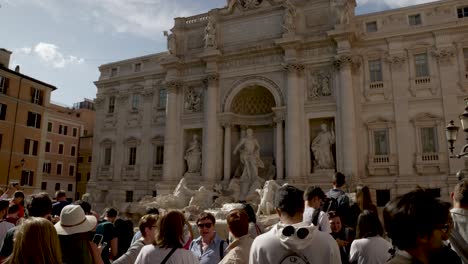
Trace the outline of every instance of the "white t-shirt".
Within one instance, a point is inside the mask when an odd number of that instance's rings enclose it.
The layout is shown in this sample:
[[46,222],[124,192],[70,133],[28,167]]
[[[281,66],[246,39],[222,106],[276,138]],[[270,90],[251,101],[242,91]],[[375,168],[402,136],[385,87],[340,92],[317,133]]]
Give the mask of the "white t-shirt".
[[[319,228],[319,230],[328,234],[332,232],[330,226],[328,215],[324,212],[322,210],[319,214],[317,225]],[[304,210],[303,217],[303,221],[311,226],[312,222],[312,217],[315,210],[314,208],[306,206]]]
[[[318,231],[315,227],[310,227],[311,230],[314,229],[306,238],[301,240],[289,241],[283,237],[283,240],[280,239],[281,235],[280,234],[279,224],[275,224],[268,232],[256,237],[251,247],[249,260],[249,264],[265,264],[269,263],[274,264],[295,262],[293,261],[287,262],[288,256],[297,253],[302,257],[306,258],[310,264],[318,263],[335,264],[341,264],[340,252],[337,244],[330,234]],[[306,263],[301,261],[297,261],[294,263]]]
[[15,225],[9,222],[3,220],[3,221],[0,222],[0,248],[2,248],[4,239],[6,234],[8,230],[14,227]]
[[[152,245],[147,245],[142,248],[134,264],[144,264],[161,263],[164,258],[171,252],[171,248],[160,248],[156,246]],[[170,257],[165,264],[199,264],[198,258],[190,251],[182,248],[178,248]]]
[[358,261],[358,264],[376,264],[385,263],[389,260],[391,256],[388,250],[393,247],[390,242],[379,236],[372,237],[364,238],[354,240],[351,245],[350,254],[350,262]]

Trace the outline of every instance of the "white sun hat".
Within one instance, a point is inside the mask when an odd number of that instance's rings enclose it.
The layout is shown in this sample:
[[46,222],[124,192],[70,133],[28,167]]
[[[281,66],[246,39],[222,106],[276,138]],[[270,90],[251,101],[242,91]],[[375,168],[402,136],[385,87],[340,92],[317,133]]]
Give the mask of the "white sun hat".
[[55,228],[59,236],[60,235],[70,235],[74,234],[87,232],[93,230],[97,224],[97,220],[95,216],[91,215],[86,215],[80,205],[66,205],[62,210],[60,216],[60,221],[55,224]]

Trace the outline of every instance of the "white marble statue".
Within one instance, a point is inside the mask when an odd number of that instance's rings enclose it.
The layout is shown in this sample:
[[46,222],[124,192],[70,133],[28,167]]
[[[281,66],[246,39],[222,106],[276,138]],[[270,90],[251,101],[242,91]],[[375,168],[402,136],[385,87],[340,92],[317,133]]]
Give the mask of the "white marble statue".
[[264,164],[260,158],[260,148],[259,144],[257,140],[253,134],[253,130],[249,128],[246,131],[246,136],[242,138],[234,150],[234,154],[240,151],[240,161],[244,164],[244,168],[240,180],[240,191],[239,200],[243,201],[255,189],[251,189],[254,184],[260,180],[258,176],[258,167],[263,168]]
[[227,0],[226,8],[228,9],[228,12],[232,12],[233,9],[235,5],[238,1],[239,0]]
[[335,0],[334,4],[336,12],[337,20],[337,24],[343,25],[344,24],[349,24],[350,20],[351,6],[350,8],[349,0]]
[[257,214],[258,215],[271,215],[269,214],[275,213],[274,198],[276,192],[279,188],[280,187],[276,182],[275,180],[269,180],[267,181],[266,181],[263,188],[262,189],[258,189],[256,190],[260,196],[261,200],[261,201],[258,207]]
[[285,3],[285,12],[283,16],[283,28],[285,29],[285,33],[291,33],[295,32],[296,28],[295,21],[296,14],[296,10],[295,7],[291,4],[289,0],[286,0]]
[[173,34],[169,34],[168,31],[163,31],[165,37],[166,35],[167,41],[167,48],[170,54],[175,54],[176,52],[176,42],[175,35]]
[[201,146],[198,140],[198,135],[194,133],[192,140],[189,144],[189,146],[186,151],[185,154],[184,158],[187,162],[187,168],[188,166],[187,172],[190,173],[199,173],[201,169],[201,161],[202,163],[201,154],[202,154],[201,150]]
[[205,44],[205,48],[210,48],[208,47],[217,48],[216,31],[215,22],[214,24],[213,18],[210,17],[210,18],[206,27],[205,28],[205,38],[204,36]]
[[192,87],[190,87],[189,89],[188,87],[185,97],[185,110],[188,112],[200,112],[202,107],[201,106],[201,94],[198,92]]
[[314,169],[335,169],[335,164],[332,152],[332,146],[335,142],[335,135],[333,131],[328,131],[328,127],[325,123],[321,123],[321,130],[317,136],[313,140],[311,145],[311,149],[313,152],[315,159],[314,165]]
[[209,190],[204,186],[201,186],[198,190],[194,192],[194,194],[191,198],[189,204],[189,206],[197,206],[201,209],[206,209],[210,208],[213,203],[213,199],[214,193],[213,191]]

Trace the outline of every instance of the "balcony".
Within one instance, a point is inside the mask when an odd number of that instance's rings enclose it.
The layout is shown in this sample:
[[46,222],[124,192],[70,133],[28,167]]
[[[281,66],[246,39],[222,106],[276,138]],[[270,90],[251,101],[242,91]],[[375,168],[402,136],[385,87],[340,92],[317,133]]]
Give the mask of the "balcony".
[[397,171],[397,160],[396,155],[369,155],[368,160],[368,164],[367,168],[368,168],[369,175],[374,176],[396,175]]
[[423,85],[427,85],[431,83],[431,77],[427,76],[428,77],[419,77],[415,79],[415,85],[418,86]]
[[370,82],[369,89],[373,90],[374,89],[380,89],[384,88],[384,83],[382,82],[372,82],[371,84]]
[[420,153],[416,154],[416,159],[415,168],[418,174],[421,175],[435,174],[446,173],[448,170],[448,164],[447,160],[446,153],[436,152],[432,152],[428,153]]

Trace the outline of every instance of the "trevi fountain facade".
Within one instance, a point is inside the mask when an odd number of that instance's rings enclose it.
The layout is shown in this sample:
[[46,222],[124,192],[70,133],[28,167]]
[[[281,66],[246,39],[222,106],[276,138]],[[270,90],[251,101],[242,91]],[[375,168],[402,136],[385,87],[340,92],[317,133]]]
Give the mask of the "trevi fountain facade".
[[[456,180],[455,173],[465,167],[464,160],[450,159],[444,129],[449,120],[456,120],[464,107],[464,99],[468,94],[468,17],[468,4],[461,0],[448,0],[370,14],[355,15],[356,2],[352,0],[230,0],[224,7],[191,17],[175,18],[174,27],[166,33],[168,51],[102,65],[97,85],[96,120],[92,172],[88,187],[89,196],[96,208],[112,205],[129,212],[143,201],[161,206],[182,208],[192,203],[208,208],[239,200],[258,201],[265,181],[276,180],[271,185],[290,183],[303,188],[312,183],[329,189],[331,176],[336,171],[342,171],[347,177],[350,192],[357,183],[367,184],[380,207],[397,194],[406,192],[418,185],[430,189],[442,197],[447,197]],[[267,203],[260,209],[270,211]],[[456,142],[457,150],[463,142]]]

